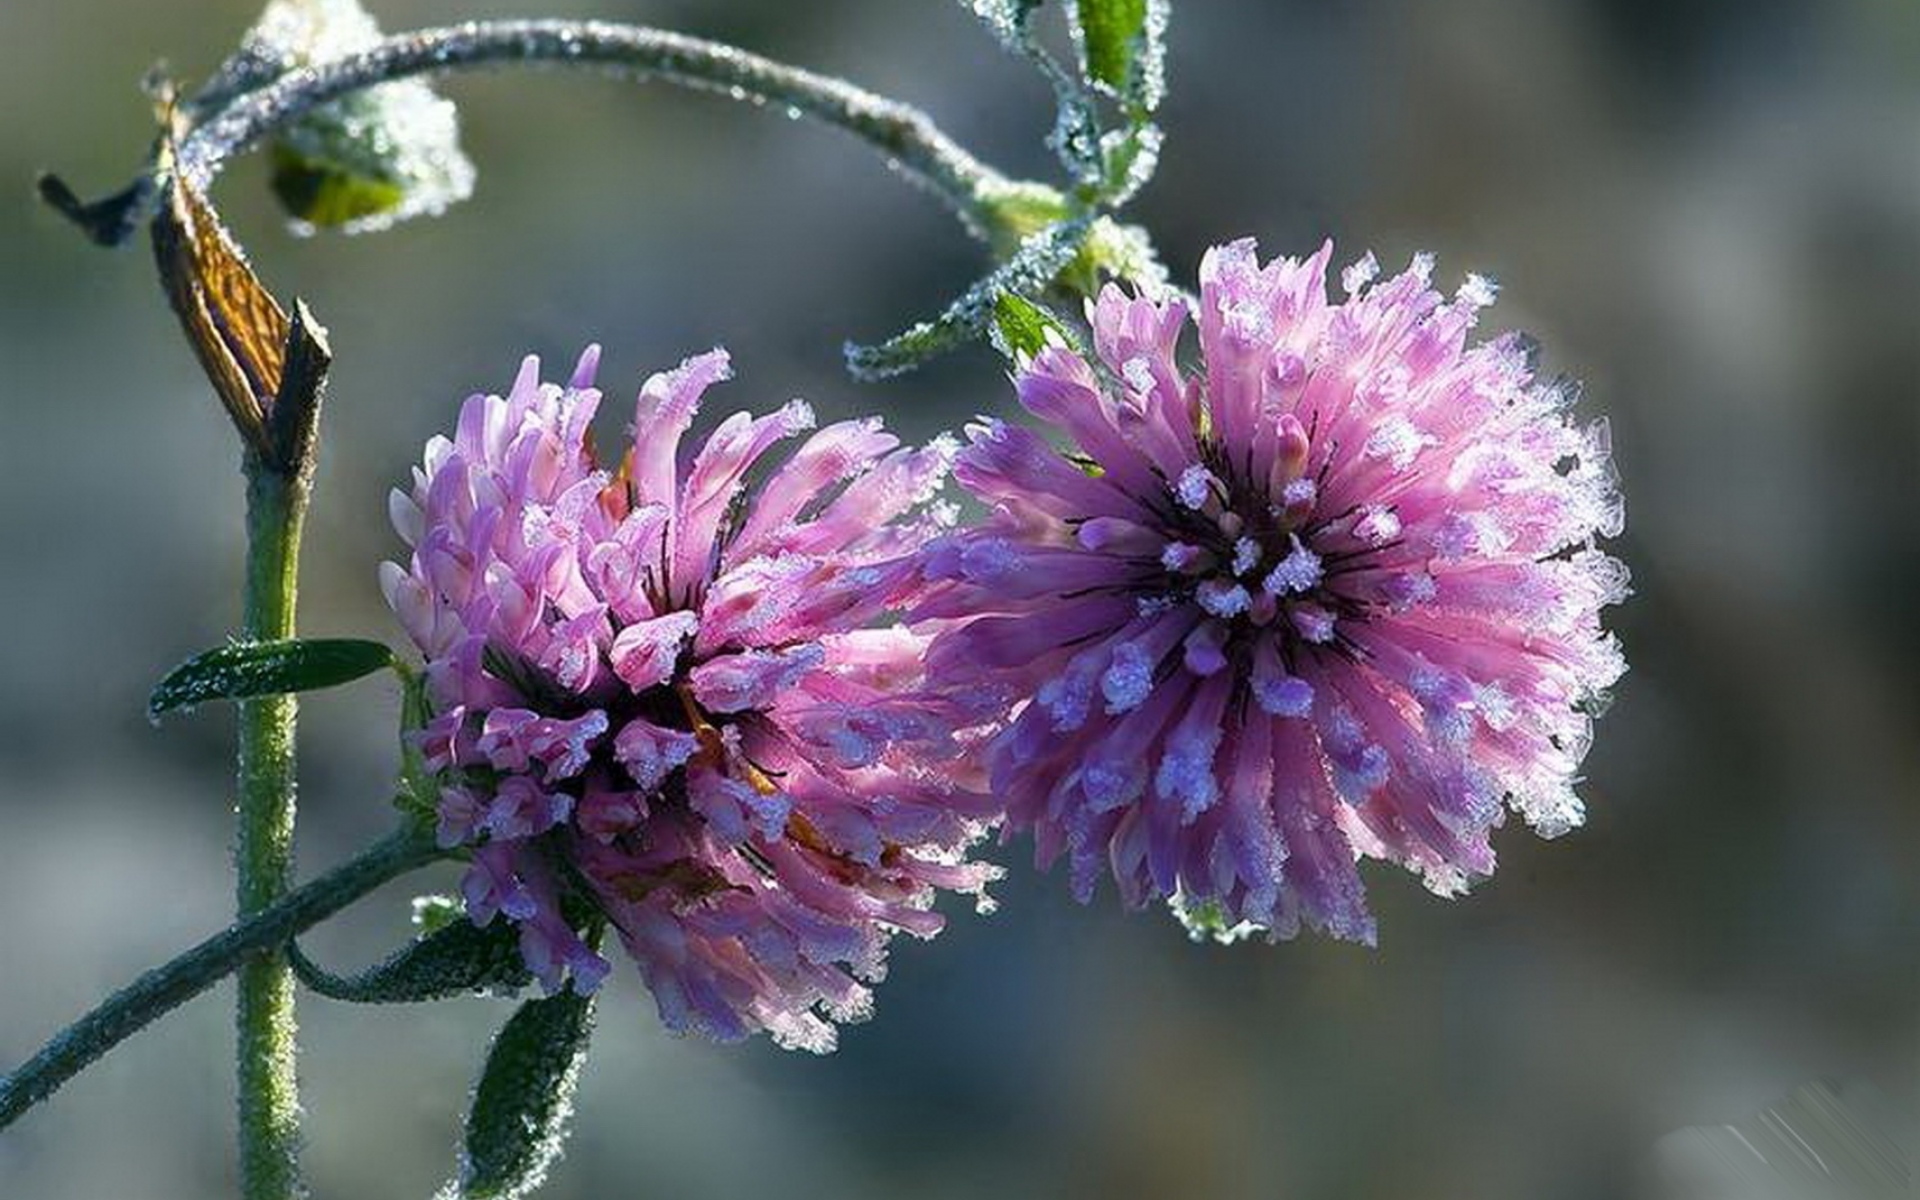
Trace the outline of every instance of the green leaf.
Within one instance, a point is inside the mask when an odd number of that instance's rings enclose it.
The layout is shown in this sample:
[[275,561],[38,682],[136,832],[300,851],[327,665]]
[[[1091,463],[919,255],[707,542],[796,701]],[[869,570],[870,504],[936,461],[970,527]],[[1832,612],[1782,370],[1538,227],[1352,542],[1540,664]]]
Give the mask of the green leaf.
[[1088,78],[1118,91],[1126,87],[1131,77],[1135,42],[1143,31],[1147,13],[1147,0],[1077,0],[1076,9],[1081,36],[1083,69]]
[[484,991],[514,990],[527,986],[533,978],[523,962],[514,925],[502,918],[478,928],[462,916],[438,925],[372,968],[353,975],[338,977],[313,964],[294,944],[288,948],[295,973],[308,988],[328,998],[355,1003],[404,1003],[437,1000]]
[[996,347],[1009,358],[1030,357],[1037,354],[1054,340],[1065,342],[1066,334],[1059,321],[1044,308],[1011,292],[1002,294],[995,300],[993,336]]
[[474,1094],[467,1122],[456,1195],[467,1200],[515,1200],[538,1188],[563,1147],[576,1079],[590,1040],[592,999],[567,991],[523,1004],[496,1037]]
[[1132,225],[1123,225],[1103,216],[1094,223],[1076,257],[1059,275],[1055,285],[1090,297],[1097,295],[1102,283],[1109,279],[1123,280],[1151,294],[1163,294],[1169,283],[1167,272],[1160,262],[1144,228]]
[[845,350],[849,370],[857,379],[872,380],[910,371],[936,355],[979,335],[993,316],[998,298],[1006,294],[1032,295],[1045,289],[1076,258],[1092,224],[1091,217],[1081,216],[1056,223],[1025,239],[1010,258],[948,305],[937,318],[919,323],[877,347],[849,343]]
[[369,222],[398,209],[406,199],[406,189],[396,181],[367,173],[358,173],[334,162],[305,154],[300,150],[283,142],[272,146],[270,184],[277,198],[294,219],[316,227],[346,226],[356,222]]
[[1068,217],[1073,207],[1068,197],[1054,187],[1034,181],[991,180],[981,186],[975,196],[983,211],[984,234],[996,256],[1011,254],[1023,240]]
[[1145,122],[1121,131],[1113,131],[1103,136],[1101,146],[1103,168],[1102,193],[1106,206],[1117,208],[1127,203],[1151,178],[1157,168],[1164,138],[1161,129],[1153,122]]
[[414,925],[420,929],[422,936],[434,933],[455,923],[465,919],[464,904],[459,900],[447,895],[434,893],[414,897],[411,902],[411,918]]
[[[314,108],[279,128],[270,147],[273,190],[299,229],[336,228],[351,232],[376,230],[415,216],[434,215],[471,194],[476,171],[460,147],[457,110],[422,81],[409,78],[353,92]],[[381,41],[379,26],[358,0],[270,0],[240,49],[190,102],[198,115],[218,112],[238,96],[252,92],[291,72],[369,49]]]
[[1264,932],[1261,927],[1249,922],[1236,922],[1229,919],[1225,910],[1217,900],[1197,900],[1177,893],[1169,899],[1169,908],[1194,942],[1230,945]]
[[395,804],[402,812],[419,821],[430,822],[436,817],[441,791],[440,781],[428,767],[416,735],[432,716],[431,707],[425,692],[425,674],[397,662],[394,667],[402,680],[399,745],[401,761]]
[[212,700],[233,700],[322,689],[346,683],[396,664],[391,651],[381,643],[355,639],[293,639],[233,644],[202,653],[171,671],[156,687],[149,698],[148,713],[153,719],[178,708],[187,708]]
[[1167,0],[1077,0],[1072,11],[1072,27],[1080,50],[1082,74],[1095,86],[1122,100],[1137,124],[1157,107],[1164,92],[1164,36],[1170,9]]

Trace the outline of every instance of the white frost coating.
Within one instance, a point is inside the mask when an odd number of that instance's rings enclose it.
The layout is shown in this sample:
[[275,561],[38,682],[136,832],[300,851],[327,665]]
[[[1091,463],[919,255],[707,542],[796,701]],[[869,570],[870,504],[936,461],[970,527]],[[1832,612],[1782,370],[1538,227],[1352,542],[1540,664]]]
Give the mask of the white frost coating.
[[1179,730],[1172,736],[1156,771],[1155,789],[1162,798],[1181,803],[1183,821],[1189,821],[1212,805],[1218,799],[1218,784],[1213,768],[1213,762],[1221,737],[1220,726],[1213,725],[1202,731]]
[[1121,371],[1122,380],[1133,390],[1143,393],[1150,392],[1156,385],[1151,363],[1145,357],[1133,357],[1126,362]]
[[1395,470],[1405,470],[1423,449],[1436,443],[1436,439],[1422,431],[1404,416],[1396,414],[1386,418],[1377,425],[1363,446],[1363,453],[1367,458],[1387,460]]
[[1201,583],[1196,589],[1195,596],[1199,606],[1215,617],[1230,618],[1246,612],[1251,607],[1251,597],[1245,587],[1235,582],[1222,579],[1210,579]]
[[1511,697],[1497,684],[1474,685],[1474,704],[1481,719],[1492,731],[1499,732],[1511,728],[1518,717]]
[[1043,683],[1036,693],[1036,700],[1052,718],[1052,728],[1058,732],[1067,732],[1080,728],[1086,721],[1092,700],[1093,682],[1090,672],[1069,667],[1065,672]]
[[1423,885],[1433,895],[1447,899],[1459,898],[1467,893],[1470,881],[1466,873],[1458,867],[1439,862],[1431,862],[1415,868],[1421,876]]
[[1476,273],[1468,273],[1456,294],[1456,298],[1459,302],[1475,309],[1485,308],[1494,303],[1499,290],[1497,282],[1489,277]]
[[1234,336],[1244,342],[1253,343],[1267,340],[1273,332],[1273,318],[1266,306],[1251,300],[1229,305],[1223,308],[1222,315],[1226,329]]
[[1336,620],[1331,613],[1315,604],[1302,604],[1292,608],[1288,616],[1296,630],[1305,640],[1318,644],[1324,644],[1333,640]]
[[1200,562],[1205,553],[1201,548],[1184,542],[1170,542],[1163,548],[1160,561],[1163,567],[1169,571],[1177,573],[1186,573]]
[[1236,542],[1232,568],[1235,575],[1244,576],[1255,568],[1260,562],[1262,555],[1260,544],[1252,538],[1240,537]]
[[1401,614],[1418,605],[1430,602],[1437,596],[1438,588],[1437,582],[1432,575],[1423,571],[1397,573],[1387,581],[1383,589],[1392,611]]
[[1135,642],[1126,642],[1115,648],[1112,661],[1101,677],[1100,684],[1108,713],[1117,715],[1134,709],[1146,700],[1152,689],[1155,664],[1144,649]]
[[1255,699],[1263,711],[1275,716],[1291,718],[1302,718],[1311,714],[1314,698],[1314,690],[1309,682],[1296,676],[1286,676],[1275,679],[1263,677],[1257,674],[1253,677],[1253,690]]
[[1585,808],[1570,784],[1555,783],[1515,795],[1512,802],[1514,807],[1540,837],[1548,839],[1559,837],[1585,823]]
[[1385,784],[1390,773],[1390,761],[1384,749],[1376,744],[1367,743],[1349,752],[1329,754],[1329,763],[1336,791],[1350,804],[1362,804],[1373,793]]
[[1276,596],[1296,592],[1306,592],[1317,586],[1322,579],[1322,562],[1319,556],[1305,546],[1297,535],[1290,535],[1291,549],[1289,554],[1278,563],[1262,584],[1264,590]]
[[1469,513],[1449,512],[1436,524],[1431,536],[1431,546],[1436,556],[1447,561],[1477,556],[1490,556],[1502,552],[1510,542],[1509,536],[1492,513],[1477,509]]
[[992,584],[1005,579],[1019,563],[1018,554],[1012,542],[1004,538],[986,538],[964,544],[960,557],[960,572],[967,579],[978,584]]
[[1376,547],[1384,545],[1400,535],[1403,527],[1399,518],[1391,507],[1371,506],[1362,510],[1352,529],[1353,535],[1363,542]]
[[1370,249],[1358,260],[1348,266],[1342,271],[1341,278],[1342,287],[1349,296],[1354,295],[1378,277],[1380,269],[1378,259]]
[[1195,464],[1185,468],[1175,487],[1176,498],[1186,507],[1196,511],[1202,508],[1219,487],[1219,482],[1205,467]]

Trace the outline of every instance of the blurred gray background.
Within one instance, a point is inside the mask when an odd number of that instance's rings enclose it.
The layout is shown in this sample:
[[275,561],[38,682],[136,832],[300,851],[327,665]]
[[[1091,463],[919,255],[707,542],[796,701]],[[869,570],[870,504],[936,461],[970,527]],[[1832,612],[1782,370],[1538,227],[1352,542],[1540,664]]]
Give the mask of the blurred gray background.
[[[1012,848],[1001,913],[898,948],[877,1014],[827,1059],[667,1037],[629,972],[615,976],[553,1197],[819,1197],[1606,1197],[1633,1194],[1642,1154],[1661,1132],[1738,1118],[1811,1076],[1865,1079],[1912,1112],[1920,1050],[1920,621],[1920,9],[1909,0],[1481,0],[1183,3],[1175,11],[1165,164],[1134,210],[1184,277],[1209,242],[1252,232],[1274,253],[1341,239],[1341,257],[1437,250],[1445,279],[1482,269],[1505,285],[1489,327],[1528,327],[1614,425],[1637,596],[1614,618],[1634,664],[1589,761],[1590,827],[1552,845],[1506,830],[1498,878],[1450,904],[1388,868],[1372,872],[1382,945],[1194,946],[1164,917],[1077,906]],[[152,729],[140,714],[151,681],[236,626],[240,489],[232,440],[155,286],[145,250],[96,251],[30,199],[32,172],[55,167],[88,193],[120,185],[150,136],[138,78],[157,59],[202,78],[253,18],[253,0],[0,0],[0,1063],[13,1064],[104,992],[227,920],[231,715],[209,710]],[[804,393],[829,417],[877,408],[914,435],[1012,407],[997,361],[978,349],[886,386],[854,385],[838,367],[843,336],[879,337],[939,304],[982,266],[946,215],[841,135],[656,85],[513,73],[454,82],[481,188],[447,219],[361,239],[288,237],[254,161],[233,172],[219,199],[271,286],[309,299],[338,350],[301,615],[307,632],[400,638],[378,599],[374,566],[395,550],[383,498],[469,390],[504,387],[526,350],[567,361],[584,340],[605,341],[610,390],[722,340],[740,369],[718,404],[764,406]],[[229,992],[221,988],[135,1040],[0,1139],[0,1195],[12,1200],[208,1197],[231,1191]],[[560,0],[543,11],[646,20],[725,38],[922,103],[963,140],[1015,174],[1047,173],[1048,96],[950,1]],[[358,1010],[311,998],[302,1005],[311,1182],[318,1197],[425,1197],[447,1172],[465,1087],[504,1003]],[[396,697],[377,680],[305,704],[301,860],[312,871],[382,831]],[[310,938],[326,961],[361,963],[406,935],[405,897],[449,877],[398,884]],[[524,0],[384,0],[388,29],[525,11]]]

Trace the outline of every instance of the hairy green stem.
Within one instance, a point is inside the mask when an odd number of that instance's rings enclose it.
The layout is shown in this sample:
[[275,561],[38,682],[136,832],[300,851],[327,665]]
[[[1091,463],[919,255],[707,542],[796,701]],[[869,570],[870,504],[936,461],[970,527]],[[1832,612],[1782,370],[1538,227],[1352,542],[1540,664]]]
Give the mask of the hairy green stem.
[[[300,1139],[294,980],[283,947],[265,946],[242,963],[238,976],[237,1038],[238,1106],[242,1193],[246,1200],[293,1200],[301,1194],[298,1165]],[[239,807],[235,851],[238,915],[244,918],[266,909],[285,894],[292,882],[295,809],[295,696],[279,695],[244,701],[239,704]],[[247,541],[244,630],[250,640],[278,640],[294,636],[299,544],[310,482],[303,471],[282,471],[251,452],[247,459]]]
[[329,917],[386,882],[443,856],[433,843],[430,830],[411,825],[164,964],[149,971],[65,1029],[18,1069],[0,1078],[0,1130],[125,1039],[266,951],[275,951],[295,935]]
[[[939,128],[925,112],[839,79],[772,60],[726,44],[649,27],[598,21],[533,19],[472,22],[393,35],[362,51],[289,72],[263,87],[237,96],[198,97],[187,109],[196,120],[177,147],[173,166],[202,192],[232,157],[320,106],[350,93],[398,79],[513,64],[590,66],[662,80],[804,115],[849,133],[877,149],[893,167],[927,187],[949,205],[974,235],[998,242],[1009,240],[1007,207],[1023,204],[1040,185],[1016,183],[979,160]],[[152,167],[127,190],[90,205],[82,203],[57,178],[42,177],[42,195],[103,243],[114,244],[129,236],[160,193]]]
[[293,72],[232,102],[188,134],[178,152],[178,170],[203,191],[228,158],[281,126],[342,95],[390,80],[505,64],[567,64],[622,69],[762,104],[781,106],[845,130],[878,148],[895,165],[936,191],[972,228],[985,233],[993,221],[984,201],[1006,181],[947,136],[924,112],[835,78],[787,65],[725,44],[653,28],[605,22],[546,19],[479,22],[399,34],[361,52]]

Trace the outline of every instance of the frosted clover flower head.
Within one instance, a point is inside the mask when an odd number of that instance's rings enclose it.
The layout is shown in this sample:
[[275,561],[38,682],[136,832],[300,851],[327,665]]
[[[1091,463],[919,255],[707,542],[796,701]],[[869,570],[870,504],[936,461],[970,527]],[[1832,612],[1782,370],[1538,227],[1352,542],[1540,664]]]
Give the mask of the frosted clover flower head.
[[930,649],[929,674],[951,694],[1004,697],[1018,713],[988,747],[993,790],[1009,808],[1009,828],[1033,830],[1042,865],[1064,854],[1083,900],[1109,871],[1130,905],[1166,896],[1204,928],[1230,930],[1250,922],[1287,937],[1306,925],[1364,943],[1376,936],[1355,861],[1370,856],[1405,864],[1443,895],[1494,869],[1488,834],[1510,806],[1547,837],[1581,822],[1573,785],[1589,737],[1591,704],[1625,666],[1599,612],[1625,594],[1625,569],[1591,544],[1622,527],[1604,427],[1572,422],[1568,387],[1534,380],[1528,342],[1514,335],[1467,343],[1493,286],[1475,276],[1450,299],[1431,287],[1429,258],[1377,284],[1371,256],[1345,272],[1345,302],[1329,302],[1325,280],[1331,245],[1305,261],[1259,262],[1252,242],[1214,248],[1203,263],[1197,374],[1176,356],[1189,315],[1183,302],[1135,298],[1109,286],[1090,308],[1098,365],[1062,348],[1043,349],[1017,376],[1021,404],[1074,445],[1062,453],[1037,431],[997,421],[972,429],[955,474],[994,514],[928,548],[926,574],[936,587],[915,616],[950,620]]
[[530,357],[508,395],[468,399],[453,438],[431,441],[410,494],[394,492],[393,522],[414,551],[408,565],[386,564],[381,579],[390,604],[424,655],[435,715],[421,735],[428,762],[446,782],[438,807],[441,844],[473,848],[463,893],[473,921],[513,921],[527,964],[549,989],[593,990],[609,968],[569,920],[584,908],[633,956],[668,1025],[731,1040],[764,1029],[785,1045],[830,1049],[834,1021],[863,1016],[892,930],[930,936],[943,924],[931,903],[942,889],[979,894],[994,870],[964,860],[991,808],[968,775],[955,729],[978,721],[920,692],[924,639],[879,620],[922,590],[915,554],[947,521],[926,503],[949,470],[951,444],[905,449],[874,420],[821,428],[755,484],[746,477],[777,443],[811,429],[813,413],[799,400],[759,419],[736,413],[699,444],[681,445],[706,388],[729,375],[725,352],[703,354],[644,383],[630,449],[602,467],[588,442],[597,351],[589,349],[566,388],[541,382]]

